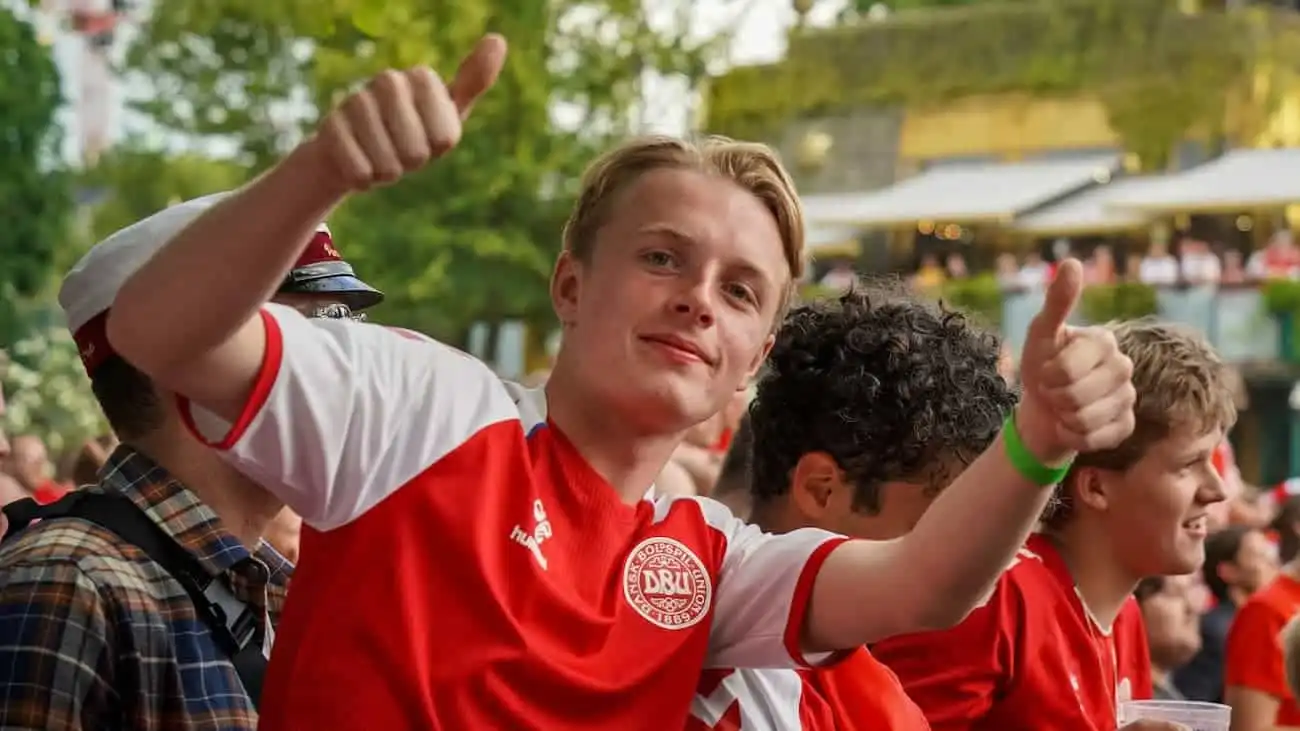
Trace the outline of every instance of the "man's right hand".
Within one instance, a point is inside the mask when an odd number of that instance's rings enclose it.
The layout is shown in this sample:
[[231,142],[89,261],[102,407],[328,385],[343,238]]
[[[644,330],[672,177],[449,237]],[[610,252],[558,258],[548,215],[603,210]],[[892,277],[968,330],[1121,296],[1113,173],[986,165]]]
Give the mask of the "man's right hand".
[[506,44],[502,36],[491,34],[484,37],[461,64],[454,78],[447,84],[429,67],[418,67],[404,71],[387,70],[372,79],[363,89],[349,96],[327,116],[306,146],[318,155],[329,179],[325,183],[342,195],[394,182],[454,149],[461,137],[462,125],[476,100],[494,84],[505,62]]

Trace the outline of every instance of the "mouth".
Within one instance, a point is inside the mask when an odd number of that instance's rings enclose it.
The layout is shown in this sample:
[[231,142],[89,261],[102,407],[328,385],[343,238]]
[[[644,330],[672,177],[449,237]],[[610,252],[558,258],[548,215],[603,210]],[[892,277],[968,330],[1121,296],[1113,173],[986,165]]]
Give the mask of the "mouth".
[[658,347],[680,360],[697,362],[711,366],[713,362],[700,346],[686,339],[670,335],[649,335],[640,337],[642,340]]
[[1202,514],[1181,523],[1182,529],[1191,535],[1204,537],[1208,532],[1208,515]]

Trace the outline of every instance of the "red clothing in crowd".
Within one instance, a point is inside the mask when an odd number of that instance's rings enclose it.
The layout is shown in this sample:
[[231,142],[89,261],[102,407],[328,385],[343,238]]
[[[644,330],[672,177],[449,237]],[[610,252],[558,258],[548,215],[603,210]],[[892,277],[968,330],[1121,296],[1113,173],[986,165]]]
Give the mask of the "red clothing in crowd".
[[[303,517],[302,550],[267,672],[261,730],[402,731],[505,729],[656,731],[683,725],[703,666],[791,667],[834,659],[830,654],[804,659],[799,646],[807,603],[821,563],[844,538],[813,529],[772,536],[742,523],[721,505],[704,499],[650,499],[628,505],[546,418],[543,394],[502,383],[482,362],[415,334],[330,320],[308,320],[290,309],[271,304],[262,312],[268,351],[244,414],[212,445]],[[199,436],[223,432],[226,425],[182,402],[181,410]]]
[[1124,700],[1151,698],[1152,683],[1147,643],[1141,615],[1135,601],[1129,597],[1110,632],[1099,626],[1082,603],[1064,561],[1047,537],[1033,535],[1012,567],[1002,575],[990,600],[954,629],[892,638],[872,646],[873,655],[896,673],[907,693],[923,709],[934,731],[1113,731],[1117,726],[1117,705]]
[[1287,622],[1300,611],[1300,581],[1286,574],[1280,574],[1274,581],[1251,597],[1236,614],[1230,627],[1225,652],[1225,686],[1235,686],[1263,692],[1280,700],[1275,725],[1287,727],[1300,727],[1300,707],[1288,688],[1280,635]]
[[43,505],[52,503],[57,501],[65,495],[70,490],[66,486],[52,480],[45,480],[32,491],[33,497],[37,502]]

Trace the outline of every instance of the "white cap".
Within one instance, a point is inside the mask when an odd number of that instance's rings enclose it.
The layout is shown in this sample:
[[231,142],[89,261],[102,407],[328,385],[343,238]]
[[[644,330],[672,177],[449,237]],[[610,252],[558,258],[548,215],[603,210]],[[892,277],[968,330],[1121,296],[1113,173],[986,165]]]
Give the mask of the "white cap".
[[132,275],[161,248],[201,214],[228,196],[230,192],[222,192],[177,204],[116,232],[91,248],[66,275],[59,292],[58,300],[67,318],[68,327],[74,334],[89,322],[109,309],[122,285]]

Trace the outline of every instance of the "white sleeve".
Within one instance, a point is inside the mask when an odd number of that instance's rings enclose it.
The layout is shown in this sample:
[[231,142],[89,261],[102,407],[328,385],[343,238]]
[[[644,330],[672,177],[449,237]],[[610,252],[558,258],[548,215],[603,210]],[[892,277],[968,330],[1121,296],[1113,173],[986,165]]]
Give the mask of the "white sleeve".
[[232,425],[180,398],[181,416],[198,439],[221,452],[237,469],[277,496],[312,526],[324,531],[349,523],[434,464],[488,425],[519,417],[519,411],[502,382],[482,362],[459,351],[412,332],[338,319],[307,319],[291,308],[270,304],[261,311],[266,334],[266,351],[259,375],[240,416]]
[[838,653],[805,656],[801,647],[802,632],[815,579],[823,563],[832,550],[848,539],[829,532],[809,528],[783,534],[769,534],[736,518],[722,505],[711,500],[700,500],[701,508],[710,526],[722,533],[725,541],[725,552],[717,583],[706,668],[784,668],[822,665]]

